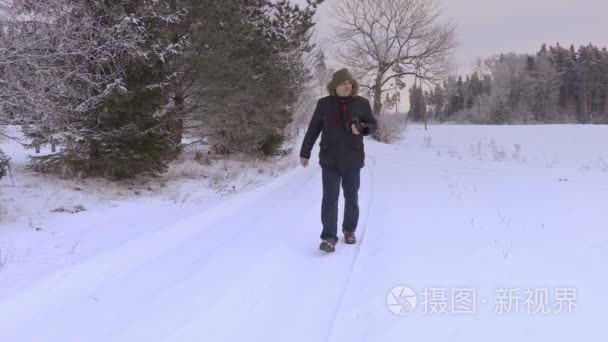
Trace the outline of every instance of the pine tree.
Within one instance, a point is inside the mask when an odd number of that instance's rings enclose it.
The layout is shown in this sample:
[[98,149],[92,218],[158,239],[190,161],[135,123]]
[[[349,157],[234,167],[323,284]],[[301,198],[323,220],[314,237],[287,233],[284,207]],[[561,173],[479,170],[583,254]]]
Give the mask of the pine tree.
[[415,121],[421,121],[425,118],[426,112],[426,100],[421,87],[415,85],[410,88],[409,92],[410,108],[408,113],[408,117]]
[[451,118],[453,114],[459,110],[458,104],[459,106],[458,88],[456,79],[453,77],[448,77],[448,79],[444,82],[445,96],[446,101],[445,118],[447,120]]
[[1,149],[0,151],[0,179],[4,178],[6,176],[8,168],[10,167],[10,159]]
[[[32,158],[32,166],[39,171],[59,173],[63,175],[100,176],[115,178],[133,177],[138,174],[156,175],[166,170],[168,161],[174,157],[177,151],[171,129],[172,110],[168,105],[167,89],[171,83],[171,76],[165,69],[166,61],[178,53],[176,47],[164,39],[168,27],[180,19],[178,14],[170,12],[165,3],[152,0],[136,2],[125,0],[86,2],[55,0],[49,30],[45,31],[61,50],[48,49],[39,51],[42,56],[50,60],[47,65],[36,65],[41,68],[52,67],[58,73],[48,80],[61,85],[57,94],[49,94],[48,99],[52,102],[51,113],[37,123],[26,127],[25,132],[32,140],[46,143],[57,141],[63,148],[59,153]],[[36,7],[22,9],[28,11],[49,11],[43,4],[35,3]]]
[[567,57],[567,51],[558,44],[557,44],[555,48],[550,48],[552,54],[555,60],[556,64],[556,70],[560,76],[561,80],[561,84],[559,90],[558,106],[561,108],[566,108],[567,106],[569,94],[568,93],[568,84],[566,72],[567,68],[566,55]]
[[608,49],[604,47],[601,51],[601,66],[600,77],[599,81],[602,86],[601,88],[601,92],[603,96],[603,101],[600,108],[601,116],[601,120],[598,122],[606,124],[608,123]]
[[434,89],[430,92],[428,99],[428,103],[432,110],[435,119],[442,123],[445,119],[445,110],[446,104],[444,92],[445,92],[441,84],[437,84]]
[[482,86],[483,88],[482,83],[477,72],[475,72],[471,75],[470,84],[470,92],[472,97],[475,98],[481,95],[482,95],[483,91]]
[[251,155],[271,155],[277,152],[286,137],[285,128],[292,118],[293,105],[305,83],[311,78],[310,72],[303,66],[302,55],[311,51],[310,32],[313,25],[312,17],[320,1],[308,0],[308,6],[303,9],[286,1],[273,2],[260,0],[250,1],[231,0],[220,2],[208,0],[199,2],[202,9],[197,20],[205,24],[199,26],[195,41],[200,40],[204,48],[196,59],[196,83],[200,85],[191,98],[198,106],[192,117],[200,128],[197,133],[211,144],[217,153],[243,153]]
[[510,111],[505,102],[501,100],[499,100],[496,105],[496,106],[493,110],[490,117],[490,123],[495,124],[504,124],[508,122],[510,116]]
[[578,88],[579,106],[579,122],[586,123],[591,123],[592,115],[590,108],[590,101],[591,95],[590,82],[592,77],[591,70],[592,58],[589,46],[581,46],[578,50],[578,59],[576,68],[578,79],[581,83]]
[[455,112],[457,112],[463,110],[465,106],[464,91],[464,86],[462,80],[462,76],[458,76],[458,80],[456,82],[456,92],[454,95],[453,100],[453,104],[452,106]]
[[571,45],[564,55],[564,66],[562,82],[564,86],[564,101],[562,107],[571,115],[576,115],[579,111],[579,107],[578,103],[579,93],[578,89],[579,85],[579,78],[576,67],[578,58],[573,45]]

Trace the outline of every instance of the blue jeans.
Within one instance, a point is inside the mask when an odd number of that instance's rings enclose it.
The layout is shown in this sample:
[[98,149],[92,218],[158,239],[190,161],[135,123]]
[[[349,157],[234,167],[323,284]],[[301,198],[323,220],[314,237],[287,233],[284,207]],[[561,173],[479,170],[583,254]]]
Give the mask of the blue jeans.
[[321,235],[321,239],[328,239],[337,242],[338,200],[340,193],[340,184],[342,185],[343,193],[345,200],[344,215],[342,227],[343,231],[352,232],[356,231],[359,216],[358,197],[358,192],[360,185],[360,168],[348,169],[340,169],[332,167],[322,166],[322,173],[323,193],[321,213],[321,217],[323,228]]

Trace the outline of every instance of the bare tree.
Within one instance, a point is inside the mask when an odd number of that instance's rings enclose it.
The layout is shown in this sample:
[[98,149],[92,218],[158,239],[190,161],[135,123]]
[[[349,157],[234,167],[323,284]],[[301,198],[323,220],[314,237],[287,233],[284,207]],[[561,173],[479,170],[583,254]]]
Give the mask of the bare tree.
[[382,94],[389,89],[391,79],[400,79],[410,74],[425,83],[435,83],[447,75],[453,68],[452,57],[456,42],[454,24],[439,24],[440,9],[438,0],[339,0],[334,9],[339,22],[337,32],[337,40],[346,47],[337,56],[342,62],[352,68],[361,80],[361,86],[374,98],[373,113],[378,116],[382,108]]

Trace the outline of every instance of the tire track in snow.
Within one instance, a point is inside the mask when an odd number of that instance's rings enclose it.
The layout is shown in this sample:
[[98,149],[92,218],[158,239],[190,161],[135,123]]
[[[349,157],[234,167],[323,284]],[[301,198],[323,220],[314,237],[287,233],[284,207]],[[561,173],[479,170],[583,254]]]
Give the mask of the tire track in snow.
[[348,275],[344,283],[342,291],[333,314],[333,320],[328,328],[328,331],[325,340],[327,341],[331,341],[333,337],[335,323],[336,323],[339,312],[342,307],[347,293],[350,288],[350,282],[356,266],[359,254],[364,242],[374,197],[375,191],[375,178],[373,170],[376,164],[376,160],[375,157],[370,156],[372,163],[371,167],[367,167],[370,187],[370,193],[366,207],[366,215],[362,227],[363,231],[360,237],[349,268]]
[[[271,300],[267,305],[259,304],[273,298],[285,298],[293,296],[293,289],[298,287],[299,281],[294,283],[292,277],[303,272],[311,274],[315,273],[311,267],[325,264],[325,262],[299,264],[304,267],[299,271],[293,273],[293,264],[299,262],[304,250],[310,250],[309,261],[318,260],[318,256],[312,246],[302,249],[303,244],[294,244],[289,242],[294,236],[303,237],[309,235],[311,218],[317,214],[316,201],[310,202],[311,197],[301,193],[309,192],[311,181],[320,182],[320,170],[315,170],[307,177],[297,178],[297,189],[292,196],[294,200],[267,206],[273,210],[285,213],[282,219],[289,219],[295,216],[289,212],[306,213],[304,220],[299,220],[293,224],[287,222],[288,232],[272,230],[277,227],[284,228],[282,220],[268,219],[270,230],[260,226],[270,236],[253,239],[255,241],[268,241],[255,247],[256,253],[238,248],[234,252],[226,251],[220,252],[218,260],[238,252],[240,258],[244,258],[247,266],[241,262],[230,269],[236,279],[229,280],[222,276],[222,286],[210,291],[214,293],[248,293],[248,297],[226,295],[216,296],[211,300],[201,300],[196,297],[190,298],[190,302],[195,302],[197,306],[204,307],[203,311],[193,312],[181,322],[172,327],[174,334],[163,336],[162,341],[179,341],[196,334],[201,328],[201,322],[208,322],[221,317],[227,317],[223,321],[233,320],[242,321],[241,328],[248,330],[252,340],[262,339],[262,336],[256,325],[250,326],[253,322],[263,321],[264,317],[274,317],[285,314],[285,301],[277,308]],[[220,324],[204,328],[209,340],[238,340],[233,331]],[[180,286],[172,289],[166,293],[196,293],[192,289],[192,284],[205,275],[217,273],[208,269],[201,269],[192,277],[185,279]],[[264,330],[266,335],[275,334],[274,338],[266,336],[267,340],[284,340],[294,332],[290,328],[284,335],[281,329],[274,329],[270,331]],[[311,290],[306,302],[313,303],[318,292]],[[226,308],[240,307],[238,312],[226,313]],[[322,340],[325,334],[321,335],[307,340]],[[125,334],[116,340],[130,340],[125,336],[134,337]],[[144,325],[129,330],[138,331],[145,329]],[[159,300],[167,302],[171,300],[169,296],[165,296]],[[251,240],[241,235],[242,243]],[[310,205],[311,209],[302,209],[306,203]],[[264,279],[264,283],[270,285],[260,285],[259,279]],[[135,340],[145,339],[139,335]],[[332,276],[333,272],[328,272],[327,276]],[[140,318],[141,323],[148,320]],[[281,234],[277,238],[275,232]],[[328,318],[319,322],[327,322]],[[258,338],[253,338],[258,334]],[[210,290],[207,286],[206,291]]]
[[[250,297],[246,300],[238,296],[225,296],[206,307],[205,311],[194,315],[177,330],[175,335],[167,336],[163,341],[179,341],[191,336],[201,329],[201,322],[207,322],[218,317],[224,317],[241,322],[240,328],[249,331],[249,340],[269,340],[320,341],[327,340],[331,334],[346,295],[360,246],[365,239],[365,229],[368,221],[367,217],[362,219],[360,228],[362,233],[358,244],[354,246],[344,245],[333,254],[322,253],[307,244],[313,216],[316,226],[318,208],[312,211],[308,210],[308,215],[290,228],[297,236],[305,239],[305,243],[289,243],[269,252],[263,257],[262,262],[258,263],[229,288],[223,288],[224,293],[248,293]],[[297,290],[300,303],[296,312],[291,312],[290,321],[285,324],[270,330],[258,328],[279,316],[285,315],[286,305],[294,295],[293,291],[301,286],[302,279],[310,279],[311,276],[327,280],[319,286],[310,286],[305,290]],[[238,334],[223,325],[218,327],[204,327],[208,340],[238,341]],[[369,212],[373,202],[374,184],[375,178],[371,170],[363,175],[371,179],[367,197],[362,206],[362,212]],[[293,337],[293,332],[302,327],[292,323],[305,321],[320,329],[298,333]],[[259,278],[270,284],[254,291],[247,289],[251,287],[259,286]],[[238,313],[226,312],[226,308],[239,308]],[[314,318],[304,315],[311,312],[317,312]],[[318,305],[319,301],[328,304],[319,309]],[[299,263],[296,272],[293,267],[295,263]],[[290,202],[287,207],[292,208],[295,204]],[[307,256],[301,260],[304,250]],[[288,239],[294,238],[293,233]],[[313,199],[309,195],[307,200]],[[264,303],[269,298],[270,302]]]
[[[169,293],[181,283],[189,281],[193,270],[201,271],[205,269],[214,270],[217,260],[228,253],[226,246],[232,246],[236,240],[242,241],[250,239],[253,234],[269,233],[270,229],[263,226],[259,229],[245,229],[239,231],[240,225],[225,227],[226,222],[243,222],[244,218],[240,217],[226,218],[224,213],[210,220],[204,218],[210,213],[206,211],[200,214],[193,215],[167,227],[164,231],[157,232],[138,241],[130,241],[116,250],[59,271],[63,273],[70,271],[72,278],[77,277],[82,281],[80,269],[88,275],[91,269],[99,269],[100,263],[106,266],[107,271],[112,271],[99,278],[95,275],[85,276],[90,282],[89,286],[76,288],[70,281],[59,284],[52,280],[57,280],[56,274],[48,278],[55,286],[56,294],[63,299],[58,307],[57,299],[51,299],[45,296],[47,305],[35,318],[44,316],[43,311],[52,314],[51,310],[66,306],[75,308],[67,312],[51,315],[59,323],[48,332],[40,331],[34,333],[44,337],[48,333],[57,335],[66,334],[62,327],[63,319],[72,317],[89,318],[93,320],[108,319],[106,326],[110,328],[115,323],[120,331],[126,322],[116,322],[109,313],[100,316],[93,302],[87,300],[93,293],[113,297],[116,303],[116,297],[125,297],[125,287],[131,288],[143,284],[150,272],[156,272],[164,267],[168,266],[164,279],[153,285],[141,287],[135,292],[131,291],[131,296],[124,299],[137,303],[145,303],[148,298],[164,293]],[[277,207],[284,198],[276,195],[289,191],[297,194],[306,189],[308,184],[316,179],[317,172],[309,172],[303,177],[292,176],[270,191],[256,194],[254,198],[238,202],[238,209],[250,208],[257,203],[269,208]],[[195,217],[202,215],[201,225],[184,236],[178,232],[172,242],[164,241],[162,245],[157,244],[159,238],[166,237],[173,226],[182,226],[184,222],[195,225]],[[20,296],[41,295],[46,291],[40,291],[44,282],[16,294]],[[151,248],[156,250],[126,263],[124,262],[133,251],[143,249]],[[247,211],[250,224],[258,224],[266,218],[264,214],[253,211]],[[29,300],[27,304],[35,304],[39,307],[44,300],[36,301]],[[221,239],[210,242],[204,241],[211,236]],[[22,314],[31,317],[27,312],[32,312],[24,307]],[[121,263],[116,263],[120,255],[125,255]],[[249,252],[254,256],[261,247]],[[168,265],[168,261],[172,262],[183,261],[173,265]],[[248,260],[248,264],[252,264],[256,260]],[[27,327],[23,324],[22,328],[26,331]],[[225,233],[216,233],[222,229]],[[167,242],[170,246],[162,246]],[[239,267],[247,266],[240,263]],[[293,180],[298,180],[295,186]],[[225,203],[220,210],[225,209]],[[121,265],[116,267],[109,265]],[[91,265],[98,267],[87,267]]]

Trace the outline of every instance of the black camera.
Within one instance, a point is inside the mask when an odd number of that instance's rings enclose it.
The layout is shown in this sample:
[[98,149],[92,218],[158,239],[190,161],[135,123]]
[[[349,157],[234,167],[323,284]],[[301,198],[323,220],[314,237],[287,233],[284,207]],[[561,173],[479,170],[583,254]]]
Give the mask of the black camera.
[[363,135],[368,135],[370,130],[365,124],[357,119],[351,122],[351,126],[354,124],[357,130]]

